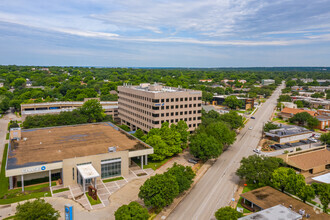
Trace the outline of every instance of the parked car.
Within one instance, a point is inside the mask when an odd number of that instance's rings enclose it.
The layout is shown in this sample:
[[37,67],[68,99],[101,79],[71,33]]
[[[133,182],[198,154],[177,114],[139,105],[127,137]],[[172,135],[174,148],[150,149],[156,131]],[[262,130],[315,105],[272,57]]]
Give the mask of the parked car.
[[191,158],[189,159],[188,160],[189,163],[197,164],[198,162],[195,160]]
[[315,143],[318,141],[314,138],[308,138],[309,141]]
[[314,138],[320,138],[320,134],[316,134],[315,133]]
[[249,130],[252,130],[253,128],[254,127],[249,127]]
[[283,146],[280,144],[275,144],[275,146],[281,148]]
[[251,119],[255,119],[256,118],[252,116]]
[[258,154],[260,154],[262,152],[258,149],[253,149],[253,153],[254,152]]
[[284,144],[290,147],[292,147],[292,144],[290,143],[286,143]]
[[306,140],[300,140],[301,144],[302,143],[308,144],[308,141]]

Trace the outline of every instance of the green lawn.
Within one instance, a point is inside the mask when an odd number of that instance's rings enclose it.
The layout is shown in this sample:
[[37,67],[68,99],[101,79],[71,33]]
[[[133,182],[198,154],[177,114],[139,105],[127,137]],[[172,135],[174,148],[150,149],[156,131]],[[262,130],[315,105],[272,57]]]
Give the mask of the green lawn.
[[117,177],[115,178],[114,178],[102,180],[104,183],[115,181],[125,179],[122,177]]
[[[8,190],[9,183],[8,178],[5,177],[5,168],[7,156],[8,146],[6,143],[4,151],[1,168],[0,179],[0,204],[8,204],[25,200],[35,198],[48,197],[52,196],[49,190],[49,183],[25,187],[25,192],[23,193],[20,188],[12,189],[13,190]],[[52,185],[56,185],[56,183],[52,181]]]
[[61,189],[53,190],[53,194],[62,192],[67,191],[70,189],[68,188],[63,188]]
[[91,205],[94,205],[101,204],[101,202],[99,198],[97,196],[97,200],[95,200],[87,194],[89,193],[87,192],[85,193]]
[[[148,160],[148,165],[143,165],[143,167],[144,169],[149,168],[153,168],[151,169],[156,170],[164,164],[169,160],[172,158],[167,158],[161,161],[156,161]],[[141,167],[141,165],[140,158],[132,158],[132,159],[135,163]]]
[[[244,187],[242,193],[245,193],[255,189],[259,187],[255,187],[257,186],[250,184],[252,185],[248,184],[250,185]],[[241,204],[241,202],[243,198],[241,196],[237,204],[237,207],[243,208],[243,212],[246,213],[251,213],[251,211],[248,211],[250,210],[244,208]]]
[[0,177],[0,198],[3,194],[4,196],[4,193],[8,191],[8,184],[9,186],[8,178],[5,177],[5,170],[7,155],[8,148],[8,144],[5,144],[5,148],[4,148],[2,161]]
[[9,140],[10,134],[11,133],[7,133],[6,136],[6,140]]

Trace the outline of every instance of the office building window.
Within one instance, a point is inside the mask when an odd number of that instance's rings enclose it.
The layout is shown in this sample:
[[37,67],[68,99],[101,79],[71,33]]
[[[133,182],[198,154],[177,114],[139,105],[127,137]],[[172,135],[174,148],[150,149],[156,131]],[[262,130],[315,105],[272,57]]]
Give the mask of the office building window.
[[103,160],[101,162],[101,178],[106,178],[116,176],[120,176],[121,174],[121,159],[119,158],[115,158],[117,159],[113,159]]

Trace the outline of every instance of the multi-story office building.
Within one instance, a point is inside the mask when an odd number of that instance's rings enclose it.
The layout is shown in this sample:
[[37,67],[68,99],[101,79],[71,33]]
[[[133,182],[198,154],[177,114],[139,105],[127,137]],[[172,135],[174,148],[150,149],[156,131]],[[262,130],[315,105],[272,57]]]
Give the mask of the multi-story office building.
[[147,132],[153,128],[160,128],[162,123],[166,121],[170,123],[176,123],[181,120],[185,121],[189,127],[189,131],[193,131],[201,122],[201,116],[202,92],[188,89],[168,87],[156,84],[150,85],[149,83],[145,83],[138,86],[126,85],[118,87],[119,96],[118,105],[118,113],[122,124],[125,124],[133,130],[140,129]]
[[268,85],[275,84],[275,80],[271,79],[262,79],[262,85]]
[[[72,111],[80,107],[84,104],[85,101],[90,100],[87,98],[83,101],[65,101],[51,102],[37,103],[21,104],[21,109],[22,121],[23,119],[24,121],[27,116],[37,115],[50,114],[59,114],[60,112],[67,111]],[[105,114],[110,115],[112,115],[113,119],[118,122],[119,121],[118,114],[118,102],[116,101],[100,101],[101,106],[104,110]]]

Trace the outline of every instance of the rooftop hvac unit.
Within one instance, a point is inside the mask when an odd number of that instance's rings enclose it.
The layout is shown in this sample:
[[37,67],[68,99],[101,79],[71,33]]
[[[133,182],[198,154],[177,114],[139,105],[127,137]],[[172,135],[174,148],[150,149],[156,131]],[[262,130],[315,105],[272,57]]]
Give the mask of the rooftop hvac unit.
[[108,151],[109,153],[112,152],[116,152],[116,147],[115,146],[113,147],[108,147]]

